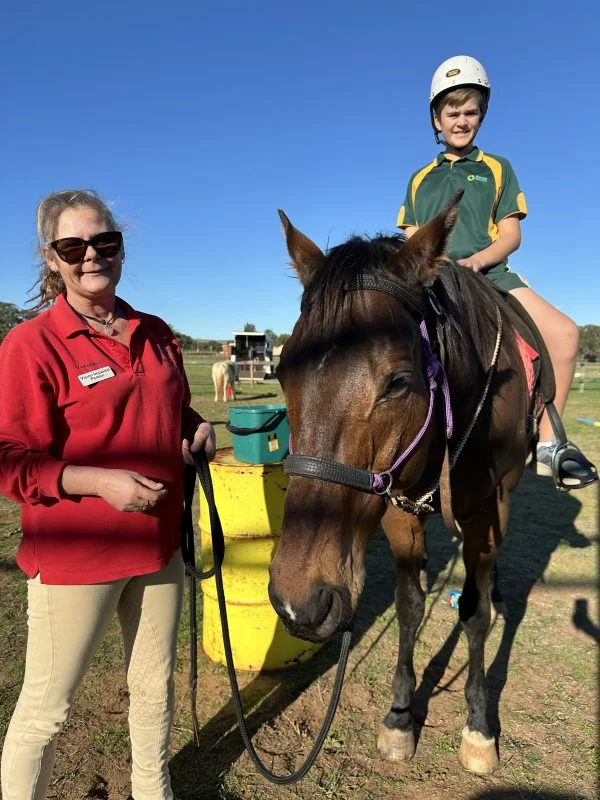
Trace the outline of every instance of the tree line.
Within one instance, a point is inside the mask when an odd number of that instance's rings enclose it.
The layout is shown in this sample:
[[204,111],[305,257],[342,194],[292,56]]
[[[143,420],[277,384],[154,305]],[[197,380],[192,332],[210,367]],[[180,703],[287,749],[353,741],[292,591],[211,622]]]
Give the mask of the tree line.
[[[37,312],[32,310],[19,308],[14,304],[0,301],[0,344],[4,339],[9,331],[19,323],[35,317]],[[219,340],[209,339],[198,339],[177,330],[172,326],[171,327],[182,349],[199,353],[211,353],[218,354],[222,351],[224,342]],[[268,328],[265,332],[270,335],[275,345],[283,344],[290,334],[276,334]],[[243,329],[245,331],[257,331],[254,323],[246,323]]]
[[[584,325],[579,328],[580,336],[578,360],[590,363],[600,363],[600,325]],[[4,339],[8,332],[16,325],[35,316],[36,312],[26,309],[22,309],[11,303],[0,301],[0,343]],[[208,352],[217,354],[221,352],[224,342],[217,340],[210,340],[198,339],[173,329],[182,349],[197,352]],[[276,334],[272,329],[266,329],[264,333],[269,334],[276,346],[283,344],[290,335],[286,333]],[[255,324],[247,322],[243,327],[243,331],[256,331]]]

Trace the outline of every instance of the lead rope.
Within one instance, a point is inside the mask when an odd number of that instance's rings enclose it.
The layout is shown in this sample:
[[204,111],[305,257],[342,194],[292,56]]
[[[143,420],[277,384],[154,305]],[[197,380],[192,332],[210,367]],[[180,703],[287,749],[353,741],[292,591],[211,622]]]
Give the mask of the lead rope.
[[[210,519],[214,566],[206,572],[197,571],[195,562],[194,534],[191,513],[191,501],[193,497],[193,485],[187,467],[185,480],[186,498],[181,533],[182,553],[190,581],[190,614],[190,647],[191,651],[189,684],[192,701],[192,714],[195,740],[199,746],[199,728],[196,711],[197,666],[197,644],[196,579],[201,580],[214,575],[217,589],[217,596],[221,621],[225,654],[235,713],[243,742],[251,760],[260,774],[270,782],[280,785],[290,785],[303,778],[315,762],[331,726],[339,701],[350,648],[352,632],[349,628],[343,633],[340,655],[331,697],[323,725],[312,748],[303,765],[294,773],[288,776],[277,775],[265,767],[256,752],[250,738],[244,716],[231,647],[222,574],[222,567],[224,555],[224,536],[215,501],[212,480],[206,454],[202,451],[193,455],[198,478],[207,500]],[[191,498],[188,492],[192,484]]]

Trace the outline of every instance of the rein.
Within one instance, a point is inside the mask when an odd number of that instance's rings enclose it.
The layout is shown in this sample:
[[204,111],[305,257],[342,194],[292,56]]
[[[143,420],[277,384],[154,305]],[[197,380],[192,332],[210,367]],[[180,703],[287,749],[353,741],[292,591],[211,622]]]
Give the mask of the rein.
[[[225,547],[222,527],[215,501],[213,486],[206,454],[202,451],[194,455],[195,469],[187,465],[184,474],[185,502],[181,525],[181,549],[189,581],[190,647],[190,669],[189,680],[192,716],[195,740],[199,746],[199,726],[196,709],[197,673],[197,610],[196,601],[197,581],[215,576],[218,603],[223,635],[224,648],[233,704],[242,740],[251,760],[260,774],[270,782],[280,785],[290,785],[303,778],[315,762],[331,726],[339,701],[350,648],[352,632],[348,629],[343,633],[340,656],[331,697],[322,727],[309,754],[304,763],[296,772],[286,776],[277,775],[269,770],[261,761],[252,744],[244,716],[231,647],[222,574]],[[206,497],[210,519],[214,566],[204,573],[196,568],[192,505],[196,479],[196,474]]]

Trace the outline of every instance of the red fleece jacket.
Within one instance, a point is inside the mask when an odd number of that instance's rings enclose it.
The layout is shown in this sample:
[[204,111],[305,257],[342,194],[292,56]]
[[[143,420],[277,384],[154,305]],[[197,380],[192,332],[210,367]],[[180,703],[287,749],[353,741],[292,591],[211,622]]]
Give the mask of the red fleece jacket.
[[[179,526],[183,500],[181,439],[190,437],[202,418],[190,406],[190,392],[179,347],[170,328],[159,318],[136,311],[119,299],[128,316],[131,336],[129,348],[86,327],[61,294],[49,310],[13,328],[0,347],[0,492],[22,505],[22,539],[16,561],[30,578],[40,573],[42,583],[67,584],[90,584],[158,571],[166,566],[179,545]],[[128,469],[164,483],[169,494],[149,512],[140,513],[119,512],[100,497],[63,496],[58,484],[65,465]],[[102,370],[105,378],[91,383],[83,375]]]

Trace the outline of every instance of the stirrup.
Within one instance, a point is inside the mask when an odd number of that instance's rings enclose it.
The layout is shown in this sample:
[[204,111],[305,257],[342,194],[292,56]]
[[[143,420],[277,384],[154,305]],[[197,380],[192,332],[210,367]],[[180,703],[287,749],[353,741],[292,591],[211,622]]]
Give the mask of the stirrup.
[[551,460],[552,476],[557,490],[566,492],[584,487],[598,480],[598,473],[594,464],[590,462],[573,442],[568,440],[555,445]]

